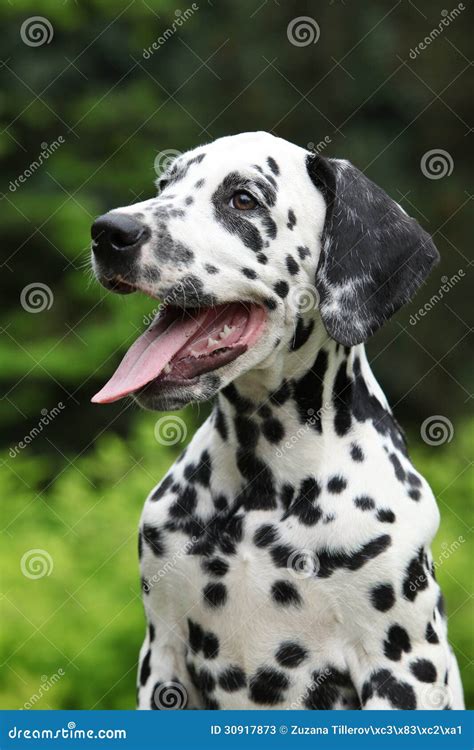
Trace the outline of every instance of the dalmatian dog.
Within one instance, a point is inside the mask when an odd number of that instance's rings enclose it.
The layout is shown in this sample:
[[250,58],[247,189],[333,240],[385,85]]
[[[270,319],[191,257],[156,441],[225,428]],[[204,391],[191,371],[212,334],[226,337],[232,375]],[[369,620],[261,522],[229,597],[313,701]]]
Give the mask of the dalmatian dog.
[[92,401],[103,404],[131,396],[144,408],[169,411],[213,398],[212,412],[174,465],[146,500],[140,525],[139,551],[147,626],[138,672],[139,709],[458,709],[464,707],[458,668],[448,643],[442,599],[429,548],[439,522],[439,512],[430,487],[409,461],[404,437],[368,364],[363,343],[415,293],[439,258],[430,237],[387,194],[347,161],[317,155],[265,132],[224,137],[177,157],[159,180],[157,197],[114,210],[96,219],[92,229],[93,266],[100,284],[116,293],[142,292],[161,302],[159,315],[128,351],[115,373]]

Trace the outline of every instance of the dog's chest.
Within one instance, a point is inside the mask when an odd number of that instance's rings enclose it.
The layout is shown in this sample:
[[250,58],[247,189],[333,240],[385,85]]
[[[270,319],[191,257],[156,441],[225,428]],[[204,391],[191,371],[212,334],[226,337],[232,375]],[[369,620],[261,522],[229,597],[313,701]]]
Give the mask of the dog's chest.
[[[291,552],[289,545],[274,543],[280,535],[281,512],[255,511],[233,517],[206,546],[206,534],[200,535],[196,545],[180,531],[171,531],[163,535],[168,561],[166,573],[156,586],[152,586],[147,596],[150,619],[156,611],[161,621],[167,618],[179,628],[182,641],[186,644],[186,663],[191,675],[202,685],[204,675],[213,686],[216,680],[215,690],[221,707],[236,707],[235,700],[242,694],[230,688],[244,680],[249,687],[252,682],[255,700],[281,707],[281,699],[287,704],[300,700],[315,674],[319,674],[330,664],[343,671],[339,643],[339,615],[336,597],[324,581],[317,580],[305,551]],[[142,566],[145,579],[155,579],[160,562],[144,553]],[[265,686],[271,673],[273,687],[281,678],[282,690],[273,696],[266,695]],[[288,676],[288,663],[291,667],[291,680]],[[288,536],[288,521],[284,529]]]

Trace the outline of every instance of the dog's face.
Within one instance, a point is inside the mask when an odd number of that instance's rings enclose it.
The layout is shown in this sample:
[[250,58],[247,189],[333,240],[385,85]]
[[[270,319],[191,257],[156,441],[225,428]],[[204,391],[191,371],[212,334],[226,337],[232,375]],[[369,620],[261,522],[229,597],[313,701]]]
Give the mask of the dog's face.
[[437,255],[428,237],[388,196],[348,163],[323,159],[268,133],[248,133],[224,138],[179,156],[159,180],[157,197],[114,210],[96,220],[92,230],[94,271],[105,288],[122,294],[139,290],[161,301],[161,311],[147,332],[133,345],[115,374],[94,400],[105,404],[132,393],[144,407],[159,409],[179,408],[191,401],[206,400],[243,373],[268,366],[278,355],[284,358],[299,319],[320,316],[329,335],[347,345],[362,341],[413,293]]

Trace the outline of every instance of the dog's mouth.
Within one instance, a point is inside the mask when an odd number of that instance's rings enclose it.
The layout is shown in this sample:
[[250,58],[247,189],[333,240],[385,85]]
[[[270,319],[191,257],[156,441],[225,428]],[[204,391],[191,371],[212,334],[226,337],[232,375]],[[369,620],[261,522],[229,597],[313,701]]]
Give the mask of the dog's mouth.
[[215,370],[233,361],[243,354],[259,340],[265,327],[266,311],[255,303],[231,302],[219,306],[182,309],[174,306],[167,306],[147,330],[130,348],[112,377],[91,400],[96,403],[110,403],[147,387],[153,382],[154,387],[171,385],[175,387],[189,385],[201,375]]

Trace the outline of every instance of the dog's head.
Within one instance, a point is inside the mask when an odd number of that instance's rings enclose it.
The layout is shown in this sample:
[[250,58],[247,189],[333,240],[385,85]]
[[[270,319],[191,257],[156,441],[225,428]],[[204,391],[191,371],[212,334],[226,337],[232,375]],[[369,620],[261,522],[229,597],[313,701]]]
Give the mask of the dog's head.
[[226,137],[177,157],[158,183],[159,194],[152,199],[114,210],[97,219],[92,228],[93,266],[98,279],[106,288],[119,293],[141,291],[161,301],[160,312],[148,330],[134,344],[111,379],[93,400],[105,404],[132,393],[143,406],[158,409],[179,408],[191,401],[205,400],[249,370],[274,366],[275,358],[286,356],[296,329],[302,323],[305,331],[321,321],[329,336],[348,347],[363,342],[412,297],[439,256],[429,236],[385,193],[348,162],[324,158],[271,135],[259,132]]

